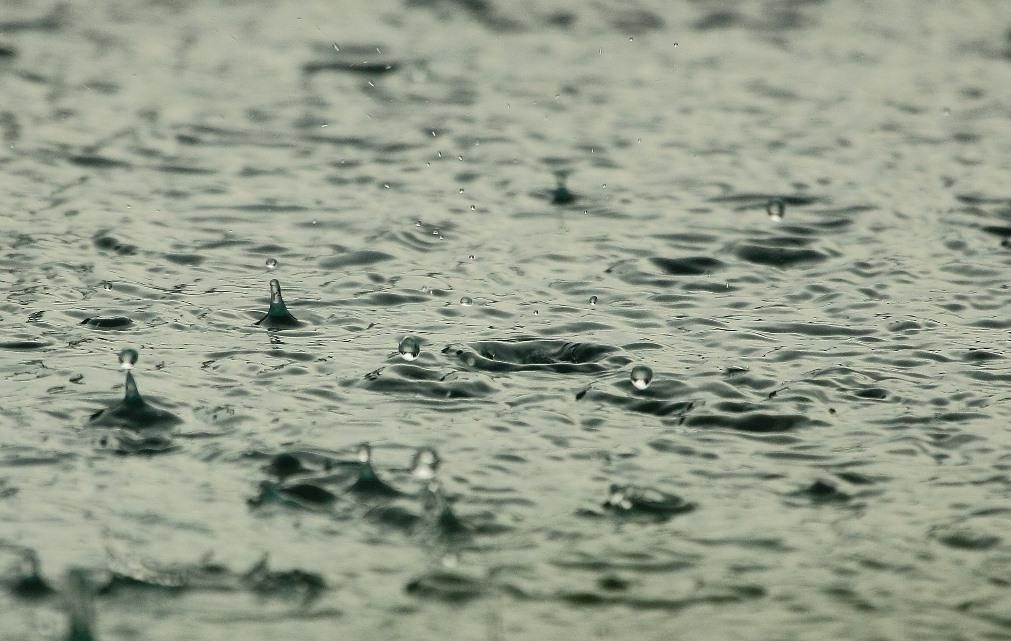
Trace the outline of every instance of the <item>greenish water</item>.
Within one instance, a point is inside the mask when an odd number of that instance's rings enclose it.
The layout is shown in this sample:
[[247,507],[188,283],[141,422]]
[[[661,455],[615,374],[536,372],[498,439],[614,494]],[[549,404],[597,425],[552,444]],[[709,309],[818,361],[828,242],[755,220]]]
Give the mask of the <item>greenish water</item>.
[[[1011,8],[1002,3],[792,1],[600,3],[408,0],[333,3],[113,1],[57,5],[0,0],[0,404],[0,640],[545,639],[1005,640],[1011,637],[1011,460],[1008,272],[1011,234]],[[116,356],[126,347],[139,351],[128,394]],[[289,316],[271,302],[270,280],[278,279]]]

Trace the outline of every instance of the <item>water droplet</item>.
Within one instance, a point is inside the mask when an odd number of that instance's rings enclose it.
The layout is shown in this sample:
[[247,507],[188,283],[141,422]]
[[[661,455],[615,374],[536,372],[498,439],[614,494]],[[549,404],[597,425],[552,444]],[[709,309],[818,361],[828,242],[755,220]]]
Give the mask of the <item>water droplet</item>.
[[437,135],[436,131],[434,130],[432,130],[431,133],[432,137],[436,137]]
[[118,359],[120,364],[120,368],[124,370],[131,370],[135,365],[139,357],[139,355],[137,351],[131,348],[124,348],[119,354]]
[[634,41],[634,37],[633,36],[629,36],[628,40],[631,42],[632,41]]
[[783,220],[785,209],[785,205],[784,200],[777,198],[768,201],[766,208],[767,213],[770,219],[777,222]]
[[420,448],[414,455],[411,468],[411,474],[416,478],[426,481],[432,480],[436,477],[436,473],[440,463],[440,459],[434,449],[428,448]]
[[409,361],[413,361],[419,356],[421,349],[420,339],[412,336],[406,336],[400,342],[398,348],[399,353],[404,360]]
[[476,206],[475,204],[471,204],[470,207],[471,211],[476,211]]
[[315,219],[314,218],[311,222],[311,224],[315,226],[316,225],[318,224],[318,221]]
[[469,297],[464,296],[460,300],[460,304],[463,306],[467,307],[472,305],[473,304],[473,300]]
[[334,47],[335,51],[340,52],[341,50],[339,46],[335,41],[333,44],[333,49]]
[[592,307],[596,305],[598,301],[598,296],[594,295],[590,297],[589,302],[589,303]]
[[539,311],[535,309],[533,312],[533,315],[539,315]]
[[462,155],[458,155],[458,159],[459,161],[463,161],[464,159]]
[[437,229],[436,229],[432,231],[432,235],[434,236],[438,236],[440,235],[440,231]]
[[459,194],[463,194],[465,192],[464,188],[460,187],[458,191]]
[[422,221],[418,220],[417,220],[415,224],[416,227],[422,227],[423,225]]
[[674,47],[678,47],[679,45],[679,43],[678,42],[674,42],[673,45]]
[[649,367],[642,365],[638,365],[631,370],[630,379],[633,386],[638,390],[645,390],[650,384],[653,377],[653,372]]
[[371,460],[371,446],[367,443],[363,443],[358,446],[357,453],[357,458],[360,463],[365,464],[369,464]]
[[102,281],[102,286],[105,291],[111,291],[112,289],[112,284],[108,281]]
[[472,261],[476,260],[476,255],[472,254],[467,258]]
[[605,184],[604,182],[601,186],[603,190],[604,188],[606,191],[607,186],[606,182]]
[[275,270],[278,266],[278,261],[274,258],[268,258],[265,263],[267,270],[271,271]]
[[443,156],[442,152],[440,151],[437,152],[437,157],[441,159]]
[[391,188],[389,184],[388,183],[384,183],[384,187],[385,189],[389,189]]

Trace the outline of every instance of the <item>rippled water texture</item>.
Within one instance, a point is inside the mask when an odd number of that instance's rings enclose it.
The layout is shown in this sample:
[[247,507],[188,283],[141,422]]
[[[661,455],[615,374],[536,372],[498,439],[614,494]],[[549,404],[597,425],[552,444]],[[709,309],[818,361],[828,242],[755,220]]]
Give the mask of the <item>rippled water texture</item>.
[[[0,1],[0,503],[0,636],[11,641],[119,640],[714,639],[1005,640],[1011,636],[1011,460],[1008,274],[1011,254],[1011,6],[1006,2],[779,0],[728,2],[547,2],[491,0],[377,0],[370,2]],[[140,353],[125,390],[116,354],[130,346]]]

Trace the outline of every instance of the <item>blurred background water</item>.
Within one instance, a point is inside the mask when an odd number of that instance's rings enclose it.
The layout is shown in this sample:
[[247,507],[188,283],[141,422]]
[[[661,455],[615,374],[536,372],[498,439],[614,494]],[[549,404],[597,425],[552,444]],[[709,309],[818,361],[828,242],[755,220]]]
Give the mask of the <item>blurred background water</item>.
[[[1011,459],[1008,273],[1011,257],[1011,5],[1004,1],[840,0],[645,1],[417,0],[282,2],[0,0],[0,410],[0,637],[5,640],[420,639],[1011,639]],[[297,327],[270,327],[268,283],[276,277]],[[116,356],[125,347],[140,353],[131,373],[145,401],[130,402]]]

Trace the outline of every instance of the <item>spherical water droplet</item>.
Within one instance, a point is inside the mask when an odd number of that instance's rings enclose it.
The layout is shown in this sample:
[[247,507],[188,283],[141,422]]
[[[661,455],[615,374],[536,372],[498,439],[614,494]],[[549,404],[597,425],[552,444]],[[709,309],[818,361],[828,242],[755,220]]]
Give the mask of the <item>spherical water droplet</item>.
[[475,204],[471,204],[470,207],[471,211],[476,211],[476,206]]
[[459,194],[463,194],[465,192],[464,188],[460,187],[458,191]]
[[476,260],[476,255],[472,254],[467,258],[472,261]]
[[533,312],[533,315],[539,315],[539,311],[535,309]]
[[649,367],[642,365],[638,365],[631,370],[630,379],[633,386],[638,390],[645,390],[650,384],[653,377],[653,372]]
[[317,225],[318,223],[319,222],[315,219],[314,218],[311,222],[312,225]]
[[432,448],[421,448],[415,454],[412,463],[411,470],[411,474],[416,478],[427,481],[435,478],[440,461],[437,453]]
[[413,361],[419,356],[421,349],[420,340],[412,336],[406,336],[399,342],[398,350],[402,358],[407,361]]
[[275,270],[278,266],[278,261],[274,258],[268,258],[265,263],[267,270],[271,271]]
[[785,204],[783,200],[777,198],[769,201],[766,206],[767,213],[770,219],[777,222],[783,220],[785,209]]
[[442,152],[440,151],[437,152],[437,157],[440,158],[444,157],[443,156]]
[[631,42],[632,41],[634,41],[634,37],[633,36],[629,36],[628,40]]
[[357,450],[357,458],[360,463],[365,464],[370,463],[371,459],[371,446],[367,443],[362,443]]
[[119,354],[118,359],[120,364],[120,368],[124,370],[131,370],[135,365],[139,357],[139,355],[137,351],[131,348],[124,348]]
[[112,289],[112,284],[108,281],[102,281],[102,286],[105,291],[111,291]]
[[607,185],[606,183],[605,183],[602,184],[602,189],[605,189],[606,191]]
[[418,220],[417,220],[415,224],[416,227],[422,227],[423,225],[422,221]]
[[473,300],[469,297],[462,297],[460,300],[460,304],[465,307],[470,306],[473,304]]
[[462,155],[458,155],[458,159],[459,161],[463,161],[464,159]]
[[590,297],[589,302],[590,306],[594,306],[596,305],[598,301],[598,297],[595,295]]

